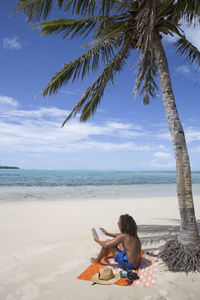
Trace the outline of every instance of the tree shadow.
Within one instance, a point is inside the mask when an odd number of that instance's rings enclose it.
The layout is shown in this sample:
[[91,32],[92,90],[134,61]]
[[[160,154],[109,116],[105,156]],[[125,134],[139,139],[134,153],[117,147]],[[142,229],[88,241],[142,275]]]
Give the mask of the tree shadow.
[[[109,255],[108,259],[110,260],[106,261],[104,259],[101,261],[101,265],[106,266],[110,266],[114,269],[118,269],[122,267],[114,260],[114,256],[110,255]],[[144,269],[152,265],[152,261],[145,257],[142,257],[141,263],[139,267],[139,269]]]
[[144,257],[142,257],[142,259],[141,263],[139,267],[139,269],[144,269],[152,265],[152,261]]
[[[142,248],[145,250],[149,250],[148,251],[157,249],[169,240],[177,237],[180,231],[180,220],[178,219],[164,219],[158,218],[155,220],[162,220],[169,221],[169,223],[173,223],[175,224],[165,225],[152,224],[150,225],[138,225],[138,234],[142,244]],[[199,230],[200,232],[200,220],[197,220],[198,231]],[[158,246],[153,246],[155,244]]]
[[[150,251],[157,250],[164,244],[169,240],[177,237],[180,231],[180,220],[178,219],[172,219],[156,218],[156,220],[163,220],[167,221],[171,224],[169,225],[152,224],[150,225],[138,225],[138,234],[142,244],[142,249],[146,251]],[[121,267],[117,263],[113,261],[114,258],[112,254],[109,254],[108,259],[110,260],[106,262],[104,260],[100,263],[105,266],[105,265],[112,266],[113,268],[117,268]],[[152,265],[152,261],[149,259],[145,257],[143,257],[141,262],[140,269],[144,269],[147,268]],[[200,220],[197,220],[198,231],[199,230],[200,232]],[[157,246],[153,247],[148,247],[154,244]]]

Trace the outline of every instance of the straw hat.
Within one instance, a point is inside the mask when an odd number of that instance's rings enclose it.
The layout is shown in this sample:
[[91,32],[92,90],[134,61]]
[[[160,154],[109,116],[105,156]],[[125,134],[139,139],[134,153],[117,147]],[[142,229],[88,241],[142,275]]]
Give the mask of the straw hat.
[[92,280],[93,282],[105,285],[112,284],[120,280],[120,274],[117,274],[113,272],[112,268],[108,267],[102,267],[99,272],[100,273],[96,273],[92,278]]

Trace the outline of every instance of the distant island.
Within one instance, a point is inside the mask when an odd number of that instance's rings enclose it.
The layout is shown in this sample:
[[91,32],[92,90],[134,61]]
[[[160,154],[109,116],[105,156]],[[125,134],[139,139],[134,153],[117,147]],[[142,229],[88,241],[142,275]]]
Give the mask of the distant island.
[[0,166],[0,169],[19,169],[19,167],[7,166]]

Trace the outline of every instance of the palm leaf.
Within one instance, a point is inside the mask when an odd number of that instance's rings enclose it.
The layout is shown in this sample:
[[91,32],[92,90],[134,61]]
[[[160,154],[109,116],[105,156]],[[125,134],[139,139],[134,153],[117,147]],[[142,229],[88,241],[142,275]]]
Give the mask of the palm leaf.
[[119,47],[119,35],[111,37],[105,41],[100,42],[82,55],[73,61],[65,65],[60,71],[56,73],[47,85],[43,90],[43,96],[54,94],[59,90],[62,85],[67,83],[71,78],[73,81],[81,76],[82,80],[89,72],[91,68],[93,71],[97,70],[99,65],[99,61],[100,53],[103,61],[104,62],[108,61],[110,57],[114,54],[114,49]]
[[185,60],[192,64],[195,63],[197,64],[197,69],[200,65],[200,51],[190,42],[184,37],[186,36],[183,36],[175,42],[173,43],[174,45],[177,49],[177,53],[181,54],[181,55],[185,56]]
[[148,66],[149,60],[150,62],[151,53],[150,49],[152,48],[153,37],[154,31],[154,24],[156,20],[155,7],[155,2],[152,0],[145,0],[143,3],[143,7],[140,11],[137,17],[137,22],[136,26],[138,29],[139,38],[135,47],[141,49],[141,54],[137,64],[138,70],[135,88],[134,87],[135,97],[136,97],[142,82],[144,79]]
[[[69,35],[71,35],[71,38],[84,35],[85,38],[93,29],[99,22],[101,27],[105,27],[106,23],[108,26],[108,22],[113,22],[114,20],[119,18],[119,16],[115,16],[109,17],[105,16],[101,17],[97,17],[93,16],[94,17],[90,17],[82,19],[58,19],[47,22],[40,23],[40,26],[37,26],[37,28],[41,28],[41,33],[44,34],[48,35],[55,34],[62,34],[63,39],[64,38]],[[115,22],[117,23],[117,27],[122,26],[119,22]]]
[[65,11],[71,10],[73,14],[84,16],[86,15],[90,15],[90,16],[94,15],[94,12],[101,16],[107,16],[111,15],[114,10],[120,12],[132,8],[130,4],[129,6],[126,1],[114,0],[72,0],[70,1],[65,6]]
[[[22,10],[27,17],[29,23],[33,21],[34,22],[39,22],[42,17],[45,21],[49,15],[52,9],[53,2],[55,2],[55,0],[18,0],[17,3],[17,7],[16,11],[18,11]],[[57,3],[60,8],[61,8],[64,1],[67,1],[65,0],[58,0]]]
[[174,2],[176,1],[172,0],[164,0],[162,1],[158,1],[157,6],[157,17],[163,17],[163,15],[171,14],[174,8]]
[[[108,40],[114,40],[116,45],[120,46],[123,40],[124,36],[123,30],[124,24],[124,22],[118,22],[115,24],[111,23],[109,28],[108,23],[106,27],[107,28],[102,28],[100,29],[101,25],[98,29],[97,32],[94,37],[94,40],[91,42],[82,46],[84,48],[86,48],[96,44],[100,42],[104,42]],[[112,26],[115,25],[117,26]]]
[[42,19],[45,21],[51,12],[53,4],[56,3],[60,9],[64,6],[64,12],[71,11],[72,15],[89,16],[93,16],[95,12],[100,16],[107,16],[111,14],[114,10],[119,13],[131,8],[130,4],[129,6],[126,1],[114,0],[17,0],[17,7],[15,11],[23,11],[26,15],[29,23],[32,22],[38,22]]
[[168,19],[165,19],[167,20],[162,21],[161,25],[157,26],[157,29],[160,33],[164,33],[165,35],[169,35],[173,36],[175,34],[179,36],[182,36],[182,31],[181,27],[172,21]]
[[150,100],[150,96],[151,98],[155,98],[157,94],[158,90],[158,87],[154,79],[155,78],[157,77],[157,67],[155,59],[155,57],[153,54],[152,50],[150,50],[149,57],[148,66],[146,71],[143,85],[140,93],[143,97],[143,104],[149,104]]
[[[80,118],[81,121],[85,121],[95,112],[102,97],[105,89],[109,81],[113,82],[113,81],[115,74],[121,70],[125,62],[125,61],[129,55],[129,50],[128,46],[123,46],[122,48],[111,61],[110,61],[97,78],[92,84],[92,85],[87,88],[83,96],[72,110],[68,117],[64,121],[62,126],[64,126],[67,121],[73,117],[75,117],[78,112],[79,112],[83,106],[83,109]],[[84,103],[87,102],[86,104]]]
[[71,38],[78,36],[84,35],[85,38],[92,30],[95,26],[97,22],[92,16],[91,18],[79,19],[58,19],[47,22],[40,23],[40,26],[36,26],[40,28],[41,28],[41,34],[50,35],[57,34],[61,34],[63,38],[64,38],[70,34],[71,34]]
[[[109,19],[104,22],[101,22],[99,26],[96,27],[95,36],[94,34],[93,39],[97,40],[101,40],[103,37],[103,39],[113,34],[113,33],[120,32],[124,34],[125,34],[125,23],[127,19],[127,15],[125,14],[121,14],[118,19],[115,20]],[[94,42],[96,41],[92,41],[92,43]]]
[[198,0],[177,0],[175,6],[176,4],[176,8],[174,12],[176,14],[179,16],[179,20],[181,18],[184,18],[188,23],[190,25],[194,22],[200,23],[200,1]]
[[72,1],[68,1],[65,5],[65,7],[64,9],[66,13],[69,10],[71,10],[72,14],[79,15],[83,16],[88,15],[92,16],[93,15],[98,3],[97,2],[99,1],[89,0],[84,0],[86,1],[80,0],[70,0]]

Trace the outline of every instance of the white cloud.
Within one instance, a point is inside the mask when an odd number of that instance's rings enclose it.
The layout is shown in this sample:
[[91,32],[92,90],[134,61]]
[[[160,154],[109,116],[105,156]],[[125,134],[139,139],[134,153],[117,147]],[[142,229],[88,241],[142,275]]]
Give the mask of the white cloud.
[[175,160],[174,156],[170,153],[162,152],[155,152],[153,155],[155,156],[155,160],[154,158],[149,165],[150,170],[151,169],[162,170],[170,170],[175,169]]
[[[137,151],[135,164],[141,165],[143,163],[146,169],[153,170],[170,170],[175,168],[174,156],[172,154],[172,149],[168,150],[169,144],[167,148],[164,142],[159,145],[155,144],[158,137],[154,132],[147,130],[141,126],[120,120],[101,122],[90,121],[86,123],[80,123],[78,118],[72,119],[64,128],[60,128],[62,123],[69,111],[53,107],[42,107],[33,109],[32,107],[26,110],[17,107],[17,101],[12,98],[1,96],[0,101],[7,103],[12,103],[9,107],[1,112],[0,127],[1,154],[5,157],[18,157],[21,161],[23,155],[28,167],[30,167],[29,159],[34,156],[37,167],[38,169],[41,163],[47,167],[53,164],[52,159],[58,162],[64,157],[67,159],[72,156],[76,164],[78,158],[87,157],[107,153],[112,156],[114,152],[122,157],[122,161],[127,162],[128,152]],[[190,141],[200,140],[200,130],[197,128],[187,127],[186,133]],[[168,133],[164,128],[160,128],[160,134],[159,139],[168,139]],[[190,149],[194,152],[200,152],[200,147]],[[141,164],[137,159],[143,155],[143,158]],[[149,151],[147,156],[142,154],[142,151]],[[125,151],[127,151],[127,157],[123,157]],[[60,163],[59,167],[62,167],[62,163]],[[90,166],[92,169],[92,161]],[[89,164],[90,159],[87,159]]]
[[169,131],[163,131],[165,132],[161,132],[157,134],[156,133],[156,138],[163,140],[166,140],[171,141],[171,136]]
[[80,123],[77,119],[71,120],[63,129],[61,126],[62,122],[69,112],[55,107],[47,108],[42,107],[34,110],[27,110],[15,109],[4,111],[1,115],[0,130],[1,149],[7,153],[22,151],[32,153],[69,153],[80,152],[84,150],[91,152],[128,151],[131,150],[147,151],[150,149],[149,145],[134,143],[131,139],[145,135],[144,131],[131,124],[120,122],[108,122],[99,124],[90,122],[84,123]]
[[193,24],[190,26],[188,26],[184,23],[183,22],[182,28],[185,34],[187,39],[191,42],[200,50],[200,30],[199,26],[195,26],[195,28]]
[[122,151],[149,151],[150,149],[150,147],[148,145],[140,146],[132,142],[119,143],[103,142],[92,141],[88,140],[90,141],[85,141],[80,144],[78,150],[89,150],[93,152],[95,151],[99,152]]
[[157,152],[153,154],[155,157],[162,158],[167,158],[171,157],[171,154],[170,153],[162,152]]
[[67,95],[71,96],[75,95],[80,94],[81,90],[77,89],[76,90],[74,89],[70,90],[61,90],[61,93],[63,93]]
[[[197,129],[193,127],[184,127],[185,137],[186,137],[186,141],[188,144],[192,142],[199,141],[200,141],[200,129]],[[164,131],[159,133],[155,136],[159,139],[162,140],[166,140],[171,141],[172,139],[170,134],[169,131]]]
[[200,153],[200,146],[199,146],[192,148],[191,151],[194,152]]
[[188,143],[190,143],[196,141],[200,141],[200,130],[196,129],[192,127],[188,127],[187,129],[186,127],[185,133],[186,139]]
[[3,43],[3,47],[6,49],[14,50],[18,50],[22,49],[22,44],[17,40],[19,39],[16,35],[15,37],[10,39],[8,38],[4,38]]
[[28,118],[30,119],[47,117],[52,118],[55,120],[55,118],[64,118],[68,115],[69,111],[63,110],[55,107],[49,108],[45,108],[44,107],[34,110],[20,110],[8,111],[4,113],[4,116],[7,118],[13,119],[13,117],[18,119],[23,117],[28,119]]
[[18,102],[14,99],[12,97],[0,95],[0,105],[3,106],[7,106],[16,107],[18,106]]
[[156,159],[152,160],[149,166],[149,169],[160,170],[171,170],[175,169],[175,161],[171,160],[167,161],[160,161],[159,159]]
[[[181,27],[185,34],[186,38],[200,50],[200,32],[199,25],[195,26],[192,23],[189,27],[183,19],[183,21],[179,23],[182,23]],[[179,37],[179,36],[175,34],[174,36],[168,35],[164,35],[164,40],[170,42],[175,42]]]
[[179,66],[175,68],[176,72],[187,75],[191,75],[192,73],[191,68],[190,70],[189,66],[185,65],[180,65],[182,66]]
[[158,145],[157,148],[164,151],[167,151],[167,147],[163,145]]
[[143,129],[142,126],[130,124],[131,123],[123,123],[119,121],[117,122],[107,122],[107,124],[113,128],[121,130],[121,129],[126,130],[133,129],[137,130],[141,130]]

